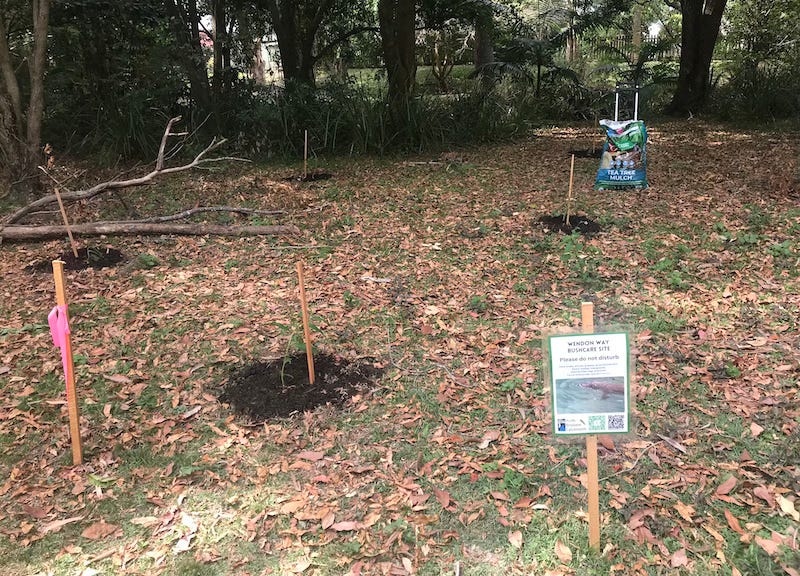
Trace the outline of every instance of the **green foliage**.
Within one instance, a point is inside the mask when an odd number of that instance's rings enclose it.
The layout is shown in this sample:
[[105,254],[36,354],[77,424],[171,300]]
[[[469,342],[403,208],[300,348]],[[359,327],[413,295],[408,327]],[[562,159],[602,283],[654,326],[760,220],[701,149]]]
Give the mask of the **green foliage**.
[[473,295],[466,304],[466,308],[472,312],[481,313],[485,312],[488,309],[489,305],[486,295]]
[[729,23],[727,32],[720,42],[727,77],[718,90],[713,103],[713,112],[725,119],[753,118],[758,119],[789,118],[800,114],[800,45],[795,40],[800,32],[796,15],[800,12],[800,2],[796,0],[733,0],[727,12]]

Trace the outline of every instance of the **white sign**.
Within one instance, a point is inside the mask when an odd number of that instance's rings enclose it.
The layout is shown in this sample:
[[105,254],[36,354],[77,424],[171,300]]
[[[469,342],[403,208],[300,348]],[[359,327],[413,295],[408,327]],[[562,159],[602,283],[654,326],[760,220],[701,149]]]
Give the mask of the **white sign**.
[[630,426],[630,381],[628,333],[598,333],[586,334],[554,335],[549,337],[550,367],[550,386],[552,394],[553,425],[554,435],[628,433]]

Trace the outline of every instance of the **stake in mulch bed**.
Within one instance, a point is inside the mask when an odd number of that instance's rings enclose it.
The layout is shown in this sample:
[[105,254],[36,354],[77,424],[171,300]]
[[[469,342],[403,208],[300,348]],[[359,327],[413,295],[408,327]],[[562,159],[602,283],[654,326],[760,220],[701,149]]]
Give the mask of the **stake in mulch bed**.
[[[67,250],[58,255],[55,259],[59,260],[64,262],[64,269],[69,270],[82,270],[90,268],[99,269],[115,266],[124,261],[124,254],[118,250],[108,247],[89,247],[77,249],[77,257],[71,249]],[[50,268],[51,264],[49,260],[44,260],[26,267],[26,270],[32,272],[47,272]]]
[[321,405],[340,406],[352,396],[369,388],[371,383],[383,372],[372,358],[362,364],[349,362],[339,357],[326,354],[313,355],[313,349],[303,262],[299,260],[296,264],[298,280],[298,294],[300,302],[306,355],[288,355],[288,347],[284,357],[268,362],[258,362],[242,368],[233,373],[218,400],[230,404],[234,411],[256,422],[262,422],[272,418],[282,417],[313,410]]
[[580,149],[573,149],[569,151],[569,154],[578,158],[601,158],[603,152],[602,147],[597,148],[593,147],[592,148]]
[[309,171],[308,166],[308,131],[305,129],[304,136],[304,152],[303,171],[301,175],[284,178],[284,181],[306,182],[310,182],[330,179],[333,175],[331,173],[319,171]]
[[565,234],[579,233],[583,235],[588,236],[599,233],[602,229],[600,225],[595,222],[584,215],[571,215],[568,223],[565,215],[556,215],[548,215],[540,217],[539,221],[544,229],[553,232],[561,232]]
[[586,235],[590,235],[595,234],[601,231],[600,225],[585,216],[571,213],[573,201],[573,183],[575,154],[572,154],[571,159],[569,186],[566,205],[566,215],[547,215],[539,218],[539,222],[543,224],[544,228],[553,232],[562,232],[566,234],[570,234],[577,232]]
[[317,354],[314,358],[316,381],[311,385],[308,375],[307,359],[304,353],[265,362],[257,362],[236,370],[230,377],[219,397],[220,402],[229,404],[235,412],[255,423],[313,410],[320,406],[342,406],[351,397],[369,390],[383,371],[373,360],[365,359],[360,363],[354,363],[328,354]]

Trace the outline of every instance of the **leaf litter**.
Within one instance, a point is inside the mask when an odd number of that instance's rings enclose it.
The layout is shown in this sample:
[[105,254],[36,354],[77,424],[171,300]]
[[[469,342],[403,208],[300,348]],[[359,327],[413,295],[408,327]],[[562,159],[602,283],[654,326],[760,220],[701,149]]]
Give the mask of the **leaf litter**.
[[[268,170],[235,168],[198,179],[178,178],[169,185],[177,203],[247,198],[260,208],[284,208],[306,235],[299,247],[286,240],[203,238],[120,239],[126,254],[155,253],[160,261],[151,269],[110,268],[76,271],[67,278],[86,460],[84,467],[71,468],[61,379],[44,318],[53,302],[51,278],[20,274],[25,265],[64,248],[57,243],[0,246],[3,276],[0,341],[0,458],[4,571],[24,574],[92,567],[107,573],[176,573],[183,558],[209,566],[213,573],[400,574],[478,569],[494,573],[710,573],[728,564],[744,575],[764,561],[791,575],[796,570],[800,440],[797,388],[798,359],[797,187],[791,168],[799,155],[797,135],[752,133],[695,122],[652,127],[648,191],[592,193],[596,159],[576,161],[575,206],[604,224],[601,233],[569,242],[534,225],[537,216],[563,207],[570,149],[593,147],[594,129],[550,129],[543,138],[463,153],[464,162],[445,171],[434,165],[363,158],[337,168],[336,184],[302,187],[271,180]],[[594,300],[598,324],[629,324],[636,335],[636,435],[601,444],[604,557],[589,561],[585,554],[585,462],[580,450],[547,443],[548,413],[542,390],[540,339],[551,326],[577,325],[577,306],[584,298]],[[250,427],[217,400],[234,366],[254,357],[283,358],[287,339],[300,331],[293,266],[305,258],[316,347],[351,361],[371,356],[386,369],[366,390],[355,389],[336,411],[319,409]],[[104,208],[100,202],[79,207],[86,219]],[[28,568],[23,550],[35,550],[39,565]],[[131,203],[147,203],[146,191],[132,191]]]

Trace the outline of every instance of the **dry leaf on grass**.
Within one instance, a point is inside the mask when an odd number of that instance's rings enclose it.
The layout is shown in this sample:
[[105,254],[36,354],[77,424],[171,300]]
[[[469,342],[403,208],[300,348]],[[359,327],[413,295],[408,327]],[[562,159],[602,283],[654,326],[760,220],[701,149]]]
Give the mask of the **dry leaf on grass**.
[[93,540],[98,540],[111,535],[117,531],[119,527],[116,525],[108,523],[103,520],[94,523],[85,529],[81,534],[82,537]]
[[557,540],[555,544],[555,554],[563,564],[570,564],[572,560],[573,556],[571,549],[569,547],[559,540]]

